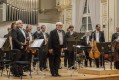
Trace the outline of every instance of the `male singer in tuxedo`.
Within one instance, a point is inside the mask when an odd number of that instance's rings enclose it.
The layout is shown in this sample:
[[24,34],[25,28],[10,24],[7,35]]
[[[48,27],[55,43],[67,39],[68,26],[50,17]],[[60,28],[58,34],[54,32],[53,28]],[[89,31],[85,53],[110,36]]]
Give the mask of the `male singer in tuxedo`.
[[19,49],[21,52],[21,59],[19,60],[26,60],[26,55],[24,49],[24,47],[23,47],[26,43],[26,32],[24,28],[23,30],[23,22],[21,20],[17,20],[19,21],[16,21],[16,28],[12,31],[11,36],[12,34],[12,39],[13,49]]
[[[68,68],[73,68],[74,70],[74,65],[75,59],[74,54],[74,50],[72,49],[73,50],[68,50]],[[66,38],[68,38],[72,37],[73,38],[77,36],[77,34],[74,30],[74,26],[72,25],[69,26],[70,31],[66,33]],[[67,43],[68,43],[68,42],[67,41]]]
[[40,62],[39,66],[41,71],[45,69],[47,69],[46,62],[47,62],[47,58],[48,48],[48,33],[44,32],[46,31],[46,27],[47,26],[43,25],[41,27],[40,39],[44,39],[44,41],[43,46],[42,44],[39,54],[40,52],[39,56]]
[[[88,67],[88,60],[91,68],[92,66],[92,60],[89,56],[89,54],[88,50],[84,50],[85,54],[85,60],[84,64],[85,62],[85,67]],[[84,44],[85,46],[89,46],[90,40],[90,32],[88,31],[86,31],[85,36],[83,38]]]
[[[105,39],[104,34],[101,30],[100,32],[100,24],[98,24],[96,25],[96,29],[93,33],[92,31],[91,37],[91,41],[93,39],[98,43],[105,42]],[[102,61],[103,56],[102,55],[101,53],[100,58],[96,59],[95,58],[96,63],[96,67],[99,68],[99,59],[100,61],[100,66],[103,67],[104,65],[104,61]]]
[[54,76],[55,77],[60,76],[58,71],[60,64],[60,62],[61,50],[62,52],[64,47],[65,49],[65,33],[63,29],[62,31],[63,24],[61,22],[57,22],[56,25],[56,29],[52,30],[50,33],[49,40],[48,41],[49,55],[49,61],[50,71],[53,77]]

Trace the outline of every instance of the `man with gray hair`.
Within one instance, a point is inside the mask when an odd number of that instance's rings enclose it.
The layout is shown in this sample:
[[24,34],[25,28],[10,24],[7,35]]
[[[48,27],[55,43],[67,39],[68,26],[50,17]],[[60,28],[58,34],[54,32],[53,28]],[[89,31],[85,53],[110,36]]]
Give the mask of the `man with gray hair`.
[[12,34],[12,39],[13,49],[19,49],[21,51],[22,55],[20,60],[26,60],[26,55],[25,55],[23,47],[26,43],[26,32],[24,28],[23,30],[23,22],[21,20],[17,20],[19,21],[16,21],[16,29],[13,30],[11,34]]
[[52,76],[56,77],[60,76],[58,72],[59,66],[60,66],[60,62],[61,50],[62,52],[65,47],[66,47],[65,42],[65,33],[63,29],[62,31],[63,24],[61,22],[57,22],[56,25],[56,29],[55,29],[50,32],[50,36],[48,41],[49,55],[49,61],[50,71],[52,75]]

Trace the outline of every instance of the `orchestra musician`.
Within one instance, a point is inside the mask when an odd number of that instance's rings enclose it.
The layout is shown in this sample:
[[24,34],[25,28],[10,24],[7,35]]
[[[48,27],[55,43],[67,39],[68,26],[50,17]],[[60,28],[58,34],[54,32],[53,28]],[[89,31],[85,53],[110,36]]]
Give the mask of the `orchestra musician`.
[[114,49],[114,67],[117,69],[119,69],[119,49],[118,45],[119,39],[119,26],[117,27],[116,28],[116,34],[115,32],[112,36],[112,43],[116,43],[113,45]]
[[39,53],[40,64],[39,62],[39,67],[41,71],[44,70],[48,69],[47,68],[47,64],[46,66],[47,62],[47,58],[48,48],[48,35],[49,37],[48,33],[44,32],[46,31],[46,26],[45,25],[41,25],[41,33],[38,35],[40,35],[40,39],[44,39],[44,42],[39,51],[40,55]]
[[119,42],[119,26],[117,27],[116,28],[116,34],[115,32],[112,36],[112,41],[111,39],[112,43],[114,41]]
[[[64,52],[65,54],[64,54],[64,66],[67,67],[67,64],[68,64],[68,50],[65,50]],[[66,34],[70,31],[70,28],[68,28]],[[66,46],[68,46],[66,45]],[[67,43],[66,43],[67,44]]]
[[[74,69],[74,61],[75,63],[74,54],[74,50],[72,49],[73,50],[68,50],[68,68],[70,68]],[[70,31],[66,33],[66,38],[75,37],[76,33],[77,34],[74,30],[74,26],[72,25],[69,26]]]
[[41,30],[40,26],[37,26],[37,31],[33,34],[33,38],[36,39],[40,39],[40,36]]
[[20,60],[25,61],[23,60],[27,60],[27,58],[24,50],[24,46],[26,43],[26,32],[24,28],[23,30],[23,22],[21,20],[17,20],[19,21],[16,21],[16,28],[12,30],[12,34],[11,32],[12,37],[12,41],[13,49],[17,49],[21,51],[21,56]]
[[65,47],[65,33],[63,29],[62,31],[63,24],[61,22],[57,22],[56,25],[56,29],[52,30],[50,33],[50,35],[48,41],[48,46],[49,52],[48,57],[49,55],[49,61],[50,71],[52,75],[52,76],[57,77],[62,75],[59,75],[59,71],[58,71],[60,64],[60,62],[61,50],[62,52]]
[[[104,34],[101,30],[100,32],[100,24],[97,24],[95,28],[97,29],[95,31],[91,33],[91,41],[93,39],[98,43],[105,42],[105,39]],[[100,62],[100,66],[103,67],[104,63],[104,61],[102,61],[103,56],[101,55],[100,54],[100,58],[96,58],[95,60],[96,64],[96,67],[99,68],[99,62]],[[100,60],[101,61],[99,61],[99,60]]]
[[32,26],[31,25],[27,25],[26,28],[26,37],[27,35],[26,40],[28,44],[27,45],[27,50],[26,50],[28,62],[29,60],[31,62],[32,57],[32,53],[30,48],[29,48],[31,43],[33,42],[33,39],[31,31],[32,30]]
[[[85,60],[84,64],[85,62],[85,67],[88,67],[88,60],[91,68],[92,66],[92,60],[89,56],[89,54],[88,50],[83,51],[85,52]],[[88,31],[86,31],[84,38],[83,36],[83,41],[84,41],[86,46],[89,46],[90,38],[90,32]]]
[[[33,35],[33,39],[35,40],[36,39],[40,39],[40,37],[41,29],[39,25],[37,26],[37,30]],[[36,54],[34,54],[34,58],[39,58],[39,53],[40,55],[39,51],[40,49],[36,51]],[[36,63],[34,60],[33,65],[35,68]]]

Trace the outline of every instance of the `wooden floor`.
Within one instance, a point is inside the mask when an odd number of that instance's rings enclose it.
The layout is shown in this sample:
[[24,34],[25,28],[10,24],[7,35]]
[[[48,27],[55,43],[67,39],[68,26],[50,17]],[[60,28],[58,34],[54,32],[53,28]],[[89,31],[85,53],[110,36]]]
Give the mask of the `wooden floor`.
[[[53,77],[51,76],[49,71],[45,71],[41,72],[37,70],[34,70],[32,73],[32,79],[29,75],[29,72],[25,73],[27,76],[25,76],[24,75],[23,80],[119,80],[119,74],[109,75],[93,75],[89,74],[91,75],[87,74],[83,74],[78,71],[80,70],[76,71],[72,70],[67,70],[67,68],[63,67],[64,68],[59,70],[61,71],[59,72],[61,75],[61,77]],[[20,77],[13,77],[11,74],[10,78],[8,78],[5,71],[4,72],[4,73],[2,77],[0,77],[0,80],[20,80]],[[39,74],[37,74],[38,71]],[[71,75],[72,73],[72,77]]]

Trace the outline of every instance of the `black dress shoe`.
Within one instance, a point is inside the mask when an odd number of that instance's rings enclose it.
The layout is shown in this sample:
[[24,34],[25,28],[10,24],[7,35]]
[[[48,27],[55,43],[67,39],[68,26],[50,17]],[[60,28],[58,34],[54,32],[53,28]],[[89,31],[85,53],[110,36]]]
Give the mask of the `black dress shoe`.
[[57,74],[56,75],[57,77],[61,77],[61,75]]
[[53,77],[56,77],[56,74],[52,74]]

